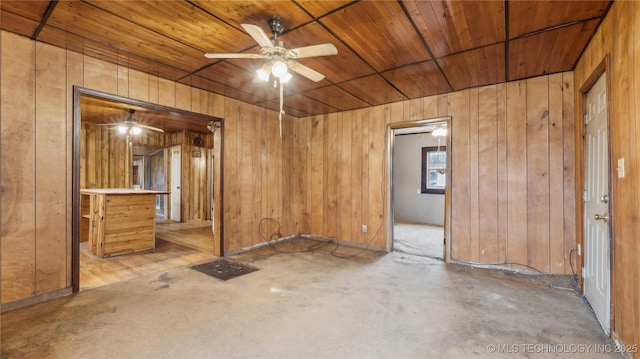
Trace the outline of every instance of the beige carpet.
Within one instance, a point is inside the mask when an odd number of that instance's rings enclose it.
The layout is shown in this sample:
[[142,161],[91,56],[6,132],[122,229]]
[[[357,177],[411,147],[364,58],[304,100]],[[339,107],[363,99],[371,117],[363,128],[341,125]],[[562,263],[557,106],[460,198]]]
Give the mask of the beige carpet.
[[394,238],[393,247],[395,251],[434,258],[443,259],[443,249],[444,227],[421,224],[405,223],[400,223],[396,222],[394,225]]

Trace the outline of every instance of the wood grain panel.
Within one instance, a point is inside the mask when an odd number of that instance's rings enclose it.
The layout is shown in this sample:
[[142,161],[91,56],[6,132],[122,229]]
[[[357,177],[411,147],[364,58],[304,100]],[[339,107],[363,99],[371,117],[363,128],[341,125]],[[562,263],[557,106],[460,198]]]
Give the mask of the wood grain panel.
[[354,112],[343,113],[338,125],[338,130],[341,135],[339,147],[339,164],[338,168],[339,180],[339,219],[339,238],[353,242],[352,235],[352,228],[358,228],[358,223],[351,217],[352,213],[353,186],[352,184],[352,158],[351,154],[352,142],[352,125],[354,122]]
[[508,155],[507,150],[507,84],[497,84],[497,139],[497,202],[497,263],[505,263],[507,256],[508,220],[508,192],[507,169],[507,159]]
[[527,201],[528,207],[527,214],[528,228],[527,226],[528,247],[527,252],[528,260],[527,264],[544,272],[549,272],[549,208],[550,204],[549,191],[549,146],[548,137],[549,109],[548,102],[549,90],[548,77],[540,77],[527,80],[527,110],[526,114],[527,128],[526,142],[527,154]]
[[149,102],[149,79],[150,75],[139,71],[133,70],[129,70],[129,93],[128,97],[142,101]]
[[125,97],[129,97],[130,77],[129,79],[130,70],[127,66],[117,65],[117,72],[118,76],[117,81],[117,95]]
[[322,235],[324,232],[324,217],[325,211],[324,198],[324,194],[316,189],[325,188],[325,184],[324,175],[325,159],[323,147],[324,141],[324,116],[314,116],[309,119],[310,125],[310,142],[311,146],[310,150],[311,154],[310,158],[311,164],[310,186],[307,187],[311,197],[310,203],[311,207],[310,213],[311,217],[311,235]]
[[84,59],[84,86],[91,89],[112,94],[118,94],[118,69],[117,65],[96,59],[91,57],[85,56]]
[[338,189],[338,128],[338,114],[333,114],[325,115],[324,127],[324,137],[326,142],[324,158],[333,165],[325,167],[324,175],[325,177],[323,188],[325,192],[324,196],[326,212],[324,226],[324,232],[328,237],[337,238],[338,234],[337,225],[338,216],[337,209],[339,208],[337,191]]
[[350,155],[351,173],[350,183],[351,187],[351,195],[350,199],[351,205],[351,212],[347,215],[351,224],[351,231],[350,240],[356,242],[362,241],[362,235],[361,226],[363,219],[363,203],[362,194],[365,189],[363,185],[363,158],[362,153],[364,138],[363,112],[358,110],[353,112],[351,121],[349,121],[351,128],[344,131],[351,133],[350,149],[343,148],[343,151],[348,151]]
[[36,83],[35,134],[35,172],[36,176],[35,187],[35,216],[37,225],[35,241],[36,269],[36,294],[51,292],[65,287],[67,266],[66,249],[68,241],[66,219],[67,200],[66,183],[67,174],[66,125],[64,121],[66,113],[66,61],[65,50],[48,45],[36,43]]
[[1,208],[2,212],[1,256],[2,294],[2,304],[34,295],[36,290],[34,279],[36,274],[36,236],[35,147],[33,135],[36,129],[35,116],[35,43],[26,41],[17,35],[2,32],[0,42],[2,50],[0,55],[1,71],[1,90],[0,109],[3,114],[11,113],[11,120],[3,116],[0,135],[1,173],[0,177],[2,192]]
[[549,90],[548,94],[549,108],[548,131],[549,171],[549,243],[550,264],[553,268],[549,271],[556,272],[561,272],[565,262],[564,233],[564,198],[563,194],[565,185],[564,180],[564,147],[563,138],[564,134],[563,121],[563,73],[549,75]]
[[474,262],[479,262],[480,242],[480,223],[479,204],[480,200],[479,191],[479,162],[481,159],[479,156],[479,123],[480,121],[478,88],[469,89],[469,134],[468,138],[469,146],[468,158],[465,162],[467,163],[469,170],[469,205],[468,209],[469,213],[470,246],[469,259]]
[[470,146],[469,141],[470,129],[470,95],[468,90],[449,94],[449,114],[452,118],[451,138],[452,142],[450,153],[452,157],[451,180],[451,204],[452,208],[451,229],[451,259],[470,260],[471,256],[470,191],[470,177],[469,158]]
[[478,115],[480,120],[478,126],[478,148],[477,152],[478,166],[478,208],[479,230],[479,256],[478,261],[482,263],[498,263],[499,250],[498,245],[498,225],[499,221],[498,208],[498,198],[500,191],[498,185],[498,121],[497,104],[498,98],[497,85],[479,88],[478,97],[479,110]]
[[459,90],[467,88],[503,82],[505,81],[504,60],[504,44],[496,44],[441,58],[437,60],[443,72],[450,82],[454,90]]
[[576,188],[575,137],[576,125],[575,127],[574,102],[574,78],[573,74],[567,73],[563,73],[562,95],[563,97],[563,149],[564,171],[564,183],[565,189],[563,193],[564,213],[564,248],[565,252],[564,271],[565,274],[572,274],[571,271],[576,270],[570,266],[575,265],[571,257],[572,251],[576,246],[576,222],[571,220],[576,214],[576,199],[575,192],[567,189]]
[[527,133],[526,120],[527,87],[525,81],[507,82],[507,122],[506,126],[507,148],[507,190],[508,212],[507,257],[509,262],[527,264],[527,228],[528,224],[527,188],[527,154],[525,145]]

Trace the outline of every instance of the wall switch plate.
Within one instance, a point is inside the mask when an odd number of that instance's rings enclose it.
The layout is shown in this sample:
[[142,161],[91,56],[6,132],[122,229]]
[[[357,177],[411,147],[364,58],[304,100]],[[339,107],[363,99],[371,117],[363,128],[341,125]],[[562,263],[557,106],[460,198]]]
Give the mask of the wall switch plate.
[[417,194],[420,194],[421,193],[421,189],[419,187],[417,190]]
[[366,225],[362,225],[362,233],[368,233],[368,226]]
[[625,171],[624,158],[619,158],[617,162],[617,166],[618,178],[624,178],[625,176]]
[[579,244],[577,244],[577,253],[580,257],[581,255],[581,245]]

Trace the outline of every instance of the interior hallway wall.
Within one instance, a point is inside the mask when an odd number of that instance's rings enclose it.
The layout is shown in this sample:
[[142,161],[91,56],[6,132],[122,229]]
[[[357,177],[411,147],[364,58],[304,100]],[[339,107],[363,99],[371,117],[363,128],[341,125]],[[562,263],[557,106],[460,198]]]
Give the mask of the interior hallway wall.
[[[611,331],[627,345],[640,345],[640,260],[640,221],[640,188],[638,184],[640,165],[640,67],[640,3],[636,2],[616,1],[580,59],[574,71],[576,90],[576,120],[578,124],[583,111],[583,99],[579,91],[599,64],[608,56],[610,64],[609,81],[609,100],[611,165],[613,169],[611,179],[611,205],[613,252],[612,302],[613,306]],[[625,178],[617,178],[617,159],[625,159]],[[581,192],[582,157],[577,157],[576,161],[578,165],[578,182],[577,191]],[[575,135],[580,149],[582,145],[582,126],[578,126]],[[583,230],[579,230],[578,241],[583,244]],[[580,270],[584,259],[580,256],[576,259]],[[578,213],[579,228],[582,228],[582,213]],[[639,353],[632,353],[633,358],[640,358]]]
[[[387,205],[386,191],[387,185],[385,148],[387,124],[451,115],[452,197],[451,239],[453,259],[482,263],[521,263],[549,273],[571,273],[569,254],[575,245],[574,102],[573,73],[567,72],[362,109],[303,118],[289,124],[294,143],[285,156],[291,175],[292,203],[300,203],[291,209],[291,217],[300,219],[287,225],[287,232],[306,233],[385,248],[387,241],[387,221],[383,212]],[[361,233],[362,224],[368,225],[368,233]]]
[[[71,286],[71,260],[73,85],[134,99],[209,115],[224,119],[224,224],[226,250],[250,246],[262,241],[256,234],[260,217],[270,217],[282,220],[282,147],[277,124],[277,113],[233,100],[205,91],[84,55],[37,42],[2,30],[0,34],[0,129],[0,185],[1,300],[3,304],[54,292]],[[221,138],[219,130],[214,137]]]

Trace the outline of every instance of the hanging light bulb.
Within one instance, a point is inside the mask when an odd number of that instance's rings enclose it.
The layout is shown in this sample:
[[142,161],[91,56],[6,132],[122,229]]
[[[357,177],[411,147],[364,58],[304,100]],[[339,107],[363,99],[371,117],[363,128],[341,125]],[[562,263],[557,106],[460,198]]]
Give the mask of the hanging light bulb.
[[283,83],[287,83],[292,77],[292,76],[288,71],[281,75],[280,77],[280,81]]
[[436,128],[432,133],[433,136],[439,137],[443,137],[447,135],[447,131],[446,127],[441,127],[443,126]]
[[287,65],[283,62],[279,60],[273,63],[272,67],[272,71],[273,75],[279,78],[284,75],[287,71]]
[[128,128],[128,127],[123,125],[119,125],[118,127],[117,125],[117,129],[120,134],[125,134],[127,132]]
[[265,82],[269,80],[270,72],[271,72],[270,65],[267,63],[265,63],[260,69],[256,71],[258,75],[259,78]]
[[133,135],[137,135],[141,133],[141,131],[142,131],[140,127],[135,126],[131,128],[131,132]]

